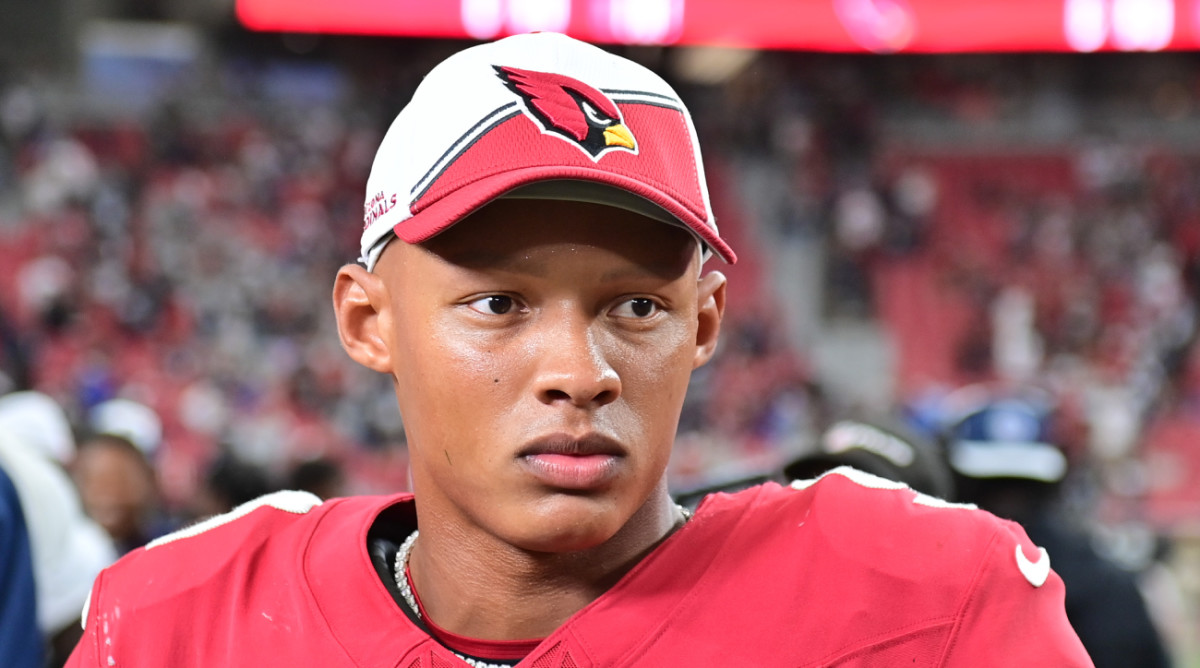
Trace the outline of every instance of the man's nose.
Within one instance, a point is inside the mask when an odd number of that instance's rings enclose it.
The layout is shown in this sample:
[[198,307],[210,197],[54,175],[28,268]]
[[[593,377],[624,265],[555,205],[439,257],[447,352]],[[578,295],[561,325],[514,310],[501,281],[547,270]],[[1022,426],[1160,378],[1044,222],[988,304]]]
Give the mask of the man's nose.
[[581,408],[596,408],[615,401],[621,394],[621,379],[609,361],[609,355],[602,343],[605,335],[591,318],[582,315],[548,316],[554,320],[543,329],[544,345],[540,346],[540,361],[534,389],[539,400],[546,404],[565,402]]

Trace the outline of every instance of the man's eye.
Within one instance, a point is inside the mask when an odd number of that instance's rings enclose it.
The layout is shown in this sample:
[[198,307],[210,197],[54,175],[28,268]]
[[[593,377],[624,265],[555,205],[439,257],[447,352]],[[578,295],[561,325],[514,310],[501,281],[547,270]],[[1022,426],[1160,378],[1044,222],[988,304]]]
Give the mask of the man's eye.
[[657,303],[648,298],[634,298],[625,301],[618,305],[612,312],[613,315],[620,317],[644,319],[651,316],[659,311],[659,307]]
[[478,312],[491,315],[501,315],[509,313],[513,308],[515,304],[513,298],[503,295],[492,295],[481,298],[469,303],[468,307]]

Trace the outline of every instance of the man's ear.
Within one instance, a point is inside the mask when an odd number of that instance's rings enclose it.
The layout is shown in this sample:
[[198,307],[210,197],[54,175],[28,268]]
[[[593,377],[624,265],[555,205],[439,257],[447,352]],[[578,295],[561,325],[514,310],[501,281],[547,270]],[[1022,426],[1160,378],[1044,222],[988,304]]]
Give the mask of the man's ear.
[[692,368],[697,368],[708,362],[715,352],[719,337],[720,327],[725,307],[727,278],[719,271],[713,271],[699,278],[698,287],[698,324],[695,355]]
[[391,357],[386,335],[389,330],[388,295],[386,286],[380,277],[357,265],[345,265],[338,271],[332,295],[339,336],[342,346],[352,359],[366,367],[382,373],[392,373]]

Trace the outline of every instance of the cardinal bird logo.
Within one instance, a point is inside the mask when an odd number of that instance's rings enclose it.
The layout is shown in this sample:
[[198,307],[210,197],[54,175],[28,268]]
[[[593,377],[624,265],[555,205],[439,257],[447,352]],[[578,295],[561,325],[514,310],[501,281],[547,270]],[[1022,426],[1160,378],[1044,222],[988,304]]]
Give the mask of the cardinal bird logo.
[[535,119],[545,132],[557,136],[578,146],[596,161],[607,151],[620,149],[637,153],[637,144],[631,132],[623,123],[621,112],[613,101],[599,90],[574,78],[559,74],[526,70],[504,66],[493,66],[506,86],[523,100],[527,113]]

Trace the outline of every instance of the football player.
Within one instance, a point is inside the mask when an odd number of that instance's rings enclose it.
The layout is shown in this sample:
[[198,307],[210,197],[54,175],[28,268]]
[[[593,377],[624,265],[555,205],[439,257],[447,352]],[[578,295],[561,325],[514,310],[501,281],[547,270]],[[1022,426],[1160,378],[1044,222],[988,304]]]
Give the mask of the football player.
[[538,32],[471,48],[446,59],[427,76],[382,141],[367,185],[361,264],[340,269],[332,293],[342,345],[354,360],[392,379],[410,450],[413,494],[325,501],[298,491],[272,494],[136,550],[97,578],[73,666],[380,666],[408,668],[495,666],[1080,666],[1091,665],[1063,613],[1063,587],[1046,557],[1016,525],[848,468],[789,486],[766,484],[732,495],[711,495],[691,514],[672,503],[665,471],[690,374],[713,356],[727,294],[723,274],[702,268],[709,256],[736,261],[714,222],[692,120],[676,93],[658,76],[630,61],[558,34]]

